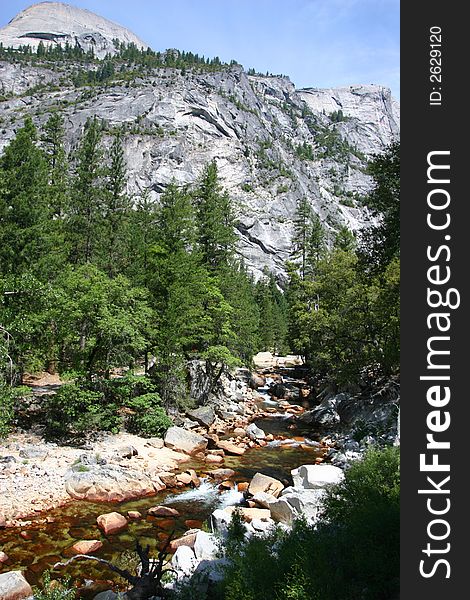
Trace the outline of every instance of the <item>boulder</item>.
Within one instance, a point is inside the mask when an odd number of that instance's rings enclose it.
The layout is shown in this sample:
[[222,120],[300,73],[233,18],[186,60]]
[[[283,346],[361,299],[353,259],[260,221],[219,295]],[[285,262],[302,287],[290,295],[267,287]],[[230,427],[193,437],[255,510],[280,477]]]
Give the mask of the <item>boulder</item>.
[[118,456],[125,458],[130,459],[134,456],[138,456],[138,451],[134,446],[130,445],[126,446],[124,446],[118,449],[117,452]]
[[221,456],[213,454],[208,454],[205,458],[205,462],[209,464],[220,464],[224,462],[224,458]]
[[264,387],[266,383],[265,378],[258,374],[254,373],[250,376],[249,383],[250,388],[256,390],[261,387]]
[[154,437],[146,440],[146,443],[151,446],[157,449],[160,449],[164,447],[164,440],[160,438]]
[[177,483],[176,477],[174,473],[165,471],[163,472],[158,473],[158,477],[161,481],[166,487],[176,487]]
[[252,501],[262,508],[270,509],[269,508],[271,503],[276,502],[276,497],[273,495],[269,493],[263,492],[258,492],[252,497]]
[[271,369],[277,367],[277,359],[273,356],[271,352],[260,352],[254,356],[252,360],[256,368],[261,369]]
[[194,551],[197,561],[208,560],[212,560],[216,558],[219,549],[214,535],[207,533],[203,531],[199,531],[196,535],[194,547]]
[[302,516],[315,523],[321,511],[323,499],[325,495],[325,490],[321,489],[315,489],[307,490],[294,488],[290,487],[283,491],[282,496],[275,501],[269,504],[271,516],[275,521],[291,526],[295,519]]
[[265,439],[266,435],[265,432],[254,423],[249,424],[246,429],[246,434],[250,439],[255,441]]
[[285,385],[279,382],[277,382],[270,386],[269,393],[273,396],[277,398],[285,398],[286,396],[286,392],[287,390]]
[[322,427],[331,427],[338,424],[340,421],[340,417],[336,409],[337,402],[336,398],[331,396],[324,399],[315,409],[306,412],[299,417],[300,420],[311,425],[316,425]]
[[261,533],[267,533],[275,526],[275,522],[272,518],[267,518],[263,520],[255,518],[251,521],[251,526],[255,531]]
[[209,428],[214,421],[216,416],[214,409],[210,406],[203,406],[186,412],[189,418],[195,421],[204,427]]
[[284,486],[281,482],[276,479],[258,472],[253,478],[249,486],[248,491],[250,494],[254,495],[260,492],[264,492],[273,496],[277,497],[284,488]]
[[294,488],[313,489],[323,488],[340,483],[344,478],[344,473],[340,468],[332,465],[322,464],[317,465],[303,465],[298,468],[291,471],[291,473],[294,483]]
[[9,559],[9,557],[5,552],[1,551],[0,552],[0,564],[6,563]]
[[186,576],[190,575],[196,567],[197,563],[195,555],[193,551],[189,546],[182,545],[177,548],[175,553],[171,561],[172,567],[177,573],[177,577]]
[[230,442],[223,440],[222,440],[218,442],[217,447],[221,449],[222,449],[229,454],[238,455],[242,455],[245,453],[246,449]]
[[220,469],[215,469],[208,472],[208,475],[217,482],[220,482],[231,478],[235,475],[235,471],[231,469],[227,468],[218,468]]
[[176,475],[176,478],[177,482],[185,485],[189,485],[192,481],[192,476],[188,473],[180,473]]
[[270,504],[269,508],[270,512],[270,516],[275,522],[279,522],[291,526],[293,522],[299,515],[295,508],[288,502],[287,498],[282,497]]
[[222,531],[226,529],[232,518],[233,512],[237,509],[240,513],[242,518],[246,523],[250,523],[254,519],[265,520],[271,518],[270,510],[266,509],[241,507],[237,506],[229,506],[222,509],[216,509],[211,516],[211,524],[215,530]]
[[142,516],[142,514],[138,511],[133,510],[129,510],[127,513],[127,517],[130,519],[140,519]]
[[169,507],[163,506],[155,506],[148,509],[147,514],[152,516],[159,517],[179,517],[179,512],[175,509]]
[[198,452],[203,451],[206,449],[208,443],[207,439],[200,435],[186,430],[180,427],[173,426],[168,429],[164,441],[166,446],[172,449],[190,454],[194,454]]
[[153,495],[162,488],[149,477],[140,471],[133,469],[125,468],[115,465],[95,465],[86,466],[86,470],[80,470],[70,469],[65,476],[65,487],[68,494],[75,499],[99,502],[119,502],[145,496]]
[[105,535],[112,535],[121,531],[127,527],[128,522],[126,518],[122,515],[116,512],[111,512],[98,516],[96,520],[99,528],[103,531]]
[[33,591],[30,585],[20,571],[12,571],[0,574],[0,600],[21,600],[33,596]]
[[196,539],[196,533],[187,533],[179,538],[175,539],[170,542],[169,548],[171,552],[176,552],[177,548],[181,546],[187,546],[190,548],[194,548],[195,543]]
[[71,549],[74,553],[79,554],[90,554],[97,551],[103,547],[103,543],[98,540],[80,540],[73,545]]
[[246,434],[246,432],[244,428],[240,427],[236,427],[233,431],[232,433],[234,437],[244,437]]
[[4,516],[5,515],[0,514],[0,529],[2,529],[6,527],[6,520]]

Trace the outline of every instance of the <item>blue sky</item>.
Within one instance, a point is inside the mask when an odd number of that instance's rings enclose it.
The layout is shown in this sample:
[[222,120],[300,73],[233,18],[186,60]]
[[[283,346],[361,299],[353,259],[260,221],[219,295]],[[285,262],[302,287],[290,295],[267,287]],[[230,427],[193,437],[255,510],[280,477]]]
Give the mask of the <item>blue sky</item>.
[[[175,48],[192,51],[212,57],[217,55],[224,61],[235,59],[247,68],[252,67],[261,72],[288,74],[297,87],[331,87],[361,83],[377,83],[391,88],[394,96],[399,98],[399,0],[75,0],[67,3],[88,9],[129,28],[156,50]],[[4,25],[21,10],[33,3],[27,0],[1,0],[0,5],[0,26]]]

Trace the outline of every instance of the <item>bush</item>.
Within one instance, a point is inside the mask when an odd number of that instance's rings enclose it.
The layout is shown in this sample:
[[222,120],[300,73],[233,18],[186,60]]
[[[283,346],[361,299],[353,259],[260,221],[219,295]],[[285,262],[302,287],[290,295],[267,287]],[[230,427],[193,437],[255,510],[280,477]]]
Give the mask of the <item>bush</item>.
[[113,403],[106,403],[103,393],[85,389],[74,383],[63,385],[55,395],[49,397],[46,404],[46,436],[54,438],[60,438],[68,435],[98,430],[117,431],[121,421],[117,411],[117,405]]
[[0,381],[0,438],[6,437],[10,431],[12,422],[14,417],[14,395],[11,388],[6,384]]
[[31,396],[31,389],[25,386],[12,387],[0,380],[0,438],[5,437],[10,433],[15,417],[15,407],[19,399],[26,397]]
[[61,580],[57,580],[51,581],[50,571],[45,571],[43,575],[43,584],[42,588],[34,587],[34,596],[35,600],[74,600],[76,597],[76,590],[70,586],[71,577],[67,577]]
[[173,424],[162,406],[162,401],[159,395],[155,393],[149,393],[137,397],[131,400],[126,405],[136,412],[129,418],[128,427],[131,432],[148,437],[160,437],[164,435],[169,427]]
[[399,451],[396,447],[383,450],[371,450],[362,461],[353,464],[346,473],[344,482],[330,491],[325,501],[325,516],[315,528],[300,520],[287,532],[277,529],[265,538],[252,538],[247,542],[240,537],[240,527],[235,517],[225,544],[225,553],[230,562],[216,597],[226,600],[237,600],[241,597],[253,600],[376,600],[386,600],[398,596],[399,580]]

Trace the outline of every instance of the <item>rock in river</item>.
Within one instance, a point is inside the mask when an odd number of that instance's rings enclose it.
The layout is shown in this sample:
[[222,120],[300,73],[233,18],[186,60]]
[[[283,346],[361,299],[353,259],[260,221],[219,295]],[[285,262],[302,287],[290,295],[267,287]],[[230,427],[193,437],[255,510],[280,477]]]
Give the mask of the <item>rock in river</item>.
[[122,515],[116,512],[111,512],[113,513],[108,513],[98,516],[96,521],[99,528],[107,535],[111,535],[116,533],[120,531],[126,527],[128,523],[126,518]]
[[6,573],[0,574],[0,596],[1,600],[20,600],[32,596],[33,592],[31,587],[20,571],[11,571]]
[[144,496],[152,495],[165,487],[158,481],[152,479],[138,470],[126,468],[115,465],[90,465],[81,470],[70,469],[65,476],[65,485],[67,493],[74,499],[102,502],[108,502],[123,501]]
[[164,441],[166,446],[172,449],[190,454],[194,454],[198,452],[203,451],[206,449],[208,443],[207,439],[195,433],[186,430],[180,427],[175,426],[168,428]]

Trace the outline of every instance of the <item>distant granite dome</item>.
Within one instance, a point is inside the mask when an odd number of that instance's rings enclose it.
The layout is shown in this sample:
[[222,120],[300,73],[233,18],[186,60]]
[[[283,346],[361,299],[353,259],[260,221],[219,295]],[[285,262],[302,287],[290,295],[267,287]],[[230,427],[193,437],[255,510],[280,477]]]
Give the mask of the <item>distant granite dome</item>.
[[85,51],[93,50],[96,58],[102,58],[108,53],[114,54],[116,50],[112,40],[116,39],[127,44],[134,43],[140,48],[147,49],[148,45],[127,29],[90,11],[59,2],[42,2],[31,6],[21,12],[4,27],[0,29],[0,41],[5,47],[27,45],[36,49],[41,40],[45,45],[59,45],[64,46],[67,42],[73,46],[77,44]]

